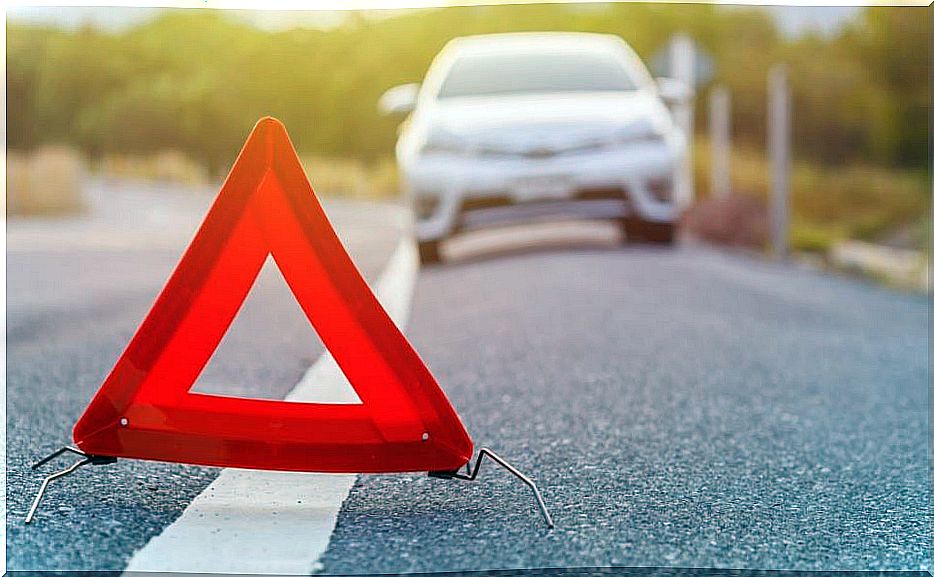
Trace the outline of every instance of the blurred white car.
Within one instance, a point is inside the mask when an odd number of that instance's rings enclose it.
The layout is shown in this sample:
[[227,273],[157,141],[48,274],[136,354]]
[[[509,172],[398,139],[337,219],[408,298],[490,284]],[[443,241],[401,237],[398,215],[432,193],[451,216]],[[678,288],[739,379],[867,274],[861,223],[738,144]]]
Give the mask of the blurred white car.
[[687,90],[677,83],[663,78],[656,84],[637,55],[617,36],[580,33],[513,33],[458,38],[448,43],[434,60],[422,85],[410,84],[394,87],[381,96],[379,107],[384,114],[411,114],[400,130],[396,153],[401,178],[416,213],[416,233],[423,262],[439,261],[441,241],[460,230],[533,218],[574,217],[619,219],[627,238],[672,243],[678,215],[673,199],[672,175],[684,151],[684,137],[674,124],[662,98],[671,101],[690,97]]

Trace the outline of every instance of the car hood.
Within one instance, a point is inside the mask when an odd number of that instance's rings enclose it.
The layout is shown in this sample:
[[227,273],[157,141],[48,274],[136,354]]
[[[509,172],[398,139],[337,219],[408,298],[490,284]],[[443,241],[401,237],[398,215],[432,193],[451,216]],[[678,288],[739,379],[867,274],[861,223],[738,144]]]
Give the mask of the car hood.
[[668,112],[654,94],[638,91],[622,93],[570,93],[550,95],[519,95],[461,98],[437,101],[430,129],[464,142],[472,148],[492,151],[524,153],[539,149],[546,153],[601,144],[608,141],[643,137],[647,134],[665,131],[670,124]]

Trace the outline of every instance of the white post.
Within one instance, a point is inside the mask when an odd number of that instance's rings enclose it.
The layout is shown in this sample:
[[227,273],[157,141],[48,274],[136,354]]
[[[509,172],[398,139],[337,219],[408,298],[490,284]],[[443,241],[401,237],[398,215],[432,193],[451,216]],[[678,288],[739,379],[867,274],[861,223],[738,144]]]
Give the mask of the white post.
[[[674,191],[675,202],[679,209],[684,209],[694,201],[693,170],[694,95],[689,98],[673,106],[673,117],[685,136],[685,155],[675,174]],[[676,34],[672,41],[671,56],[671,73],[673,78],[680,81],[690,88],[692,93],[695,87],[695,46],[693,40],[685,34]]]
[[788,254],[788,226],[790,197],[789,193],[791,152],[790,143],[790,100],[786,66],[781,63],[770,68],[768,79],[768,135],[771,185],[770,204],[770,221],[772,250],[776,257],[785,258]]
[[709,104],[709,122],[711,155],[710,178],[710,191],[713,198],[720,199],[728,197],[731,193],[730,138],[730,93],[728,88],[718,85],[712,89]]

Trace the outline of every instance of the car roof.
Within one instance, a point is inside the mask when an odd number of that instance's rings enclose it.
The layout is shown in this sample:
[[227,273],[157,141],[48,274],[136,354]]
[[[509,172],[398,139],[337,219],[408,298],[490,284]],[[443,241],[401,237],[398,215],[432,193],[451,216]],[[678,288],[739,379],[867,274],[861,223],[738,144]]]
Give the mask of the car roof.
[[575,32],[516,32],[466,36],[453,39],[448,44],[447,49],[456,52],[469,52],[532,50],[544,49],[549,50],[576,49],[618,49],[623,42],[618,36],[606,34]]

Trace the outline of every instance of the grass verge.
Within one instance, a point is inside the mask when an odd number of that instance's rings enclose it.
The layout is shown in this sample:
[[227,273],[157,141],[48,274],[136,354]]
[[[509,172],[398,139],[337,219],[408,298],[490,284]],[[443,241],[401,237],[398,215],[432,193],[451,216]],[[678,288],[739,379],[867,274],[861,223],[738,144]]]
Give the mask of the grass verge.
[[[926,250],[930,196],[926,175],[920,172],[857,164],[842,166],[824,166],[802,161],[794,161],[792,170],[791,187],[792,191],[790,241],[793,250],[825,254],[837,243],[844,240],[857,240],[882,243],[892,236],[903,237],[900,244],[910,244],[918,250]],[[746,148],[735,148],[731,156],[733,194],[753,196],[766,203],[769,193],[769,170],[767,157],[760,151]],[[698,138],[695,143],[695,173],[698,198],[705,198],[709,192],[710,146],[706,138]]]

